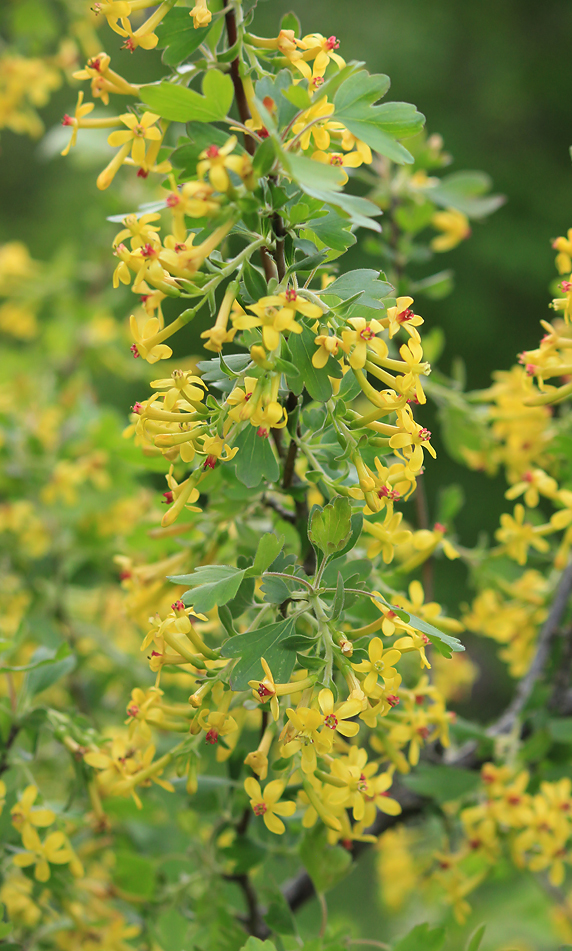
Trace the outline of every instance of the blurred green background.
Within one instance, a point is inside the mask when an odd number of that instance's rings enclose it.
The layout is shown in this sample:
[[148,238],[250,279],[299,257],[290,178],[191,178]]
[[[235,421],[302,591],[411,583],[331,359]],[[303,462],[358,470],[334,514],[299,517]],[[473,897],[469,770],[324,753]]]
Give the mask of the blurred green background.
[[[487,387],[493,370],[510,367],[519,351],[536,346],[540,333],[538,320],[548,317],[549,284],[555,276],[551,240],[572,225],[572,166],[569,153],[572,137],[569,92],[572,88],[572,57],[568,54],[572,28],[572,4],[567,0],[481,0],[477,4],[458,0],[268,0],[259,4],[254,31],[275,36],[281,14],[293,10],[301,17],[304,31],[337,35],[343,57],[364,60],[372,72],[388,72],[393,82],[388,98],[413,102],[427,117],[427,131],[441,133],[455,161],[450,170],[481,169],[491,174],[495,190],[507,196],[507,203],[484,224],[475,223],[472,238],[451,253],[426,266],[425,274],[447,266],[455,270],[455,291],[442,301],[423,300],[420,306],[427,328],[442,327],[448,341],[439,365],[448,373],[455,356],[464,359],[468,388]],[[106,215],[130,211],[142,197],[135,181],[130,203],[124,207],[129,187],[101,194],[96,190],[94,168],[79,152],[72,163],[58,156],[59,122],[63,113],[72,110],[77,92],[62,86],[42,113],[49,135],[40,144],[3,130],[0,142],[0,241],[25,240],[35,258],[50,260],[58,247],[66,246],[90,261],[103,289],[109,284],[113,261],[108,250],[117,226],[103,223]],[[490,479],[465,470],[447,458],[437,435],[438,461],[429,465],[426,477],[433,520],[437,487],[452,483],[462,484],[468,502],[455,523],[462,543],[473,546],[481,530],[494,531],[501,511],[506,510],[504,478]],[[549,948],[548,925],[537,895],[519,877],[514,886],[514,906],[503,905],[492,933],[498,940],[519,938],[522,948]],[[489,721],[505,705],[512,686],[491,644],[470,636],[463,638],[484,672],[475,690],[470,712]],[[344,916],[363,908],[362,935],[386,939],[390,931],[380,921],[376,901],[367,902],[375,889],[367,869],[332,894],[330,904]],[[136,81],[152,81],[164,73],[159,53],[119,52],[121,40],[102,27],[106,48],[120,72]],[[36,0],[1,0],[0,28],[20,22],[33,55],[36,35],[58,34],[58,20],[38,20]],[[452,609],[470,595],[462,565],[437,565],[436,595]],[[131,389],[111,376],[101,382],[101,395],[125,412],[140,392],[139,382]],[[472,922],[494,913],[495,883],[482,897]],[[374,267],[377,261],[361,252],[353,252],[352,266]],[[111,297],[118,317],[125,317],[126,296]],[[404,928],[425,912],[408,908]],[[316,911],[309,908],[303,915],[309,924]],[[430,410],[426,421],[434,428]]]
[[[454,160],[450,170],[482,169],[492,176],[495,191],[505,194],[508,202],[484,223],[475,222],[472,237],[448,255],[438,256],[417,271],[416,277],[449,267],[455,270],[455,289],[447,299],[418,301],[428,329],[443,327],[447,343],[439,365],[448,373],[455,357],[465,362],[468,389],[487,386],[492,370],[510,367],[519,351],[536,346],[540,335],[539,320],[550,316],[548,284],[555,278],[551,240],[571,226],[572,165],[569,152],[572,130],[567,92],[572,86],[572,60],[567,54],[566,39],[572,35],[572,6],[564,0],[508,0],[471,4],[456,0],[360,0],[260,0],[253,29],[260,34],[275,35],[282,14],[294,9],[302,21],[303,31],[337,35],[344,58],[365,60],[371,72],[388,72],[393,82],[387,98],[412,102],[427,116],[427,131],[441,133]],[[108,250],[117,226],[104,221],[105,216],[129,211],[150,197],[134,176],[123,176],[123,185],[98,193],[94,178],[107,159],[105,133],[86,132],[71,157],[61,159],[59,151],[68,138],[59,123],[64,112],[73,110],[77,90],[62,86],[42,113],[48,134],[38,143],[4,130],[0,142],[0,241],[25,240],[34,257],[48,261],[61,246],[90,261],[91,290],[100,289],[121,319],[131,307],[130,293],[108,292],[113,262]],[[461,483],[467,500],[454,526],[463,545],[475,545],[480,531],[494,532],[500,512],[507,509],[504,477],[490,479],[462,468],[446,456],[431,407],[423,410],[423,423],[433,430],[439,458],[426,471],[431,521],[437,517],[436,497],[439,486]],[[19,39],[22,48],[33,55],[49,35],[55,49],[62,25],[41,0],[7,0],[0,6],[0,30]],[[468,636],[468,644],[488,672],[474,692],[474,708],[485,703],[487,720],[505,705],[511,684],[490,643]],[[133,81],[152,81],[165,74],[160,52],[121,51],[122,40],[101,23],[100,36],[117,69]],[[451,611],[470,597],[465,570],[459,563],[439,562],[436,573],[436,595]],[[140,383],[120,381],[111,374],[101,381],[100,395],[126,413],[139,394]],[[348,267],[382,265],[357,247],[348,254]],[[205,328],[193,325],[184,344],[198,351],[190,336]]]

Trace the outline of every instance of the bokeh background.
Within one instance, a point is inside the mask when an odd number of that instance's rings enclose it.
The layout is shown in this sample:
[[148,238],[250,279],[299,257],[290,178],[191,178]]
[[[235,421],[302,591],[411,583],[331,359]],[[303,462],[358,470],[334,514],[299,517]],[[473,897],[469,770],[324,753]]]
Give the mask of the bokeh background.
[[[483,169],[508,202],[485,223],[475,223],[472,238],[442,260],[455,271],[455,291],[445,300],[424,300],[422,312],[428,328],[441,326],[448,341],[439,365],[448,373],[455,357],[464,360],[468,388],[487,387],[493,370],[510,367],[519,351],[535,346],[539,336],[538,320],[548,316],[549,286],[554,277],[552,239],[572,226],[571,99],[572,87],[572,5],[566,0],[482,0],[475,4],[454,0],[271,0],[259,3],[255,32],[274,35],[280,15],[293,9],[302,19],[304,31],[337,35],[343,57],[364,60],[372,72],[387,72],[393,80],[389,98],[412,102],[426,115],[428,132],[440,132],[455,160],[450,169]],[[108,282],[113,263],[108,250],[116,225],[102,225],[103,217],[125,211],[126,192],[97,193],[93,164],[79,151],[72,164],[59,157],[61,115],[73,108],[76,93],[64,85],[42,112],[48,135],[38,143],[3,130],[0,142],[0,241],[26,241],[34,258],[49,261],[57,254],[84,254]],[[455,522],[462,543],[473,546],[481,530],[492,532],[504,507],[505,481],[467,472],[447,457],[437,436],[438,459],[426,475],[430,505],[438,485],[461,484],[468,502]],[[495,885],[488,886],[476,903],[486,919],[494,918],[490,941],[519,938],[522,948],[548,948],[546,912],[538,893],[517,878],[514,887],[514,906],[507,906],[507,885],[503,885],[503,911],[495,916]],[[354,918],[357,902],[362,936],[385,939],[400,925],[383,923],[375,897],[371,863],[367,863],[329,899],[339,915]],[[466,712],[490,720],[506,704],[511,684],[491,645],[468,636],[466,641],[482,672]],[[56,41],[61,25],[38,0],[1,0],[0,25],[24,39],[31,54],[51,34]],[[106,47],[126,77],[150,82],[163,74],[160,53],[119,52],[120,40],[105,29]],[[436,594],[452,610],[471,595],[463,567],[447,565],[444,572],[437,565]],[[117,380],[111,373],[99,379],[100,396],[126,413],[141,387]],[[375,267],[375,260],[354,250],[353,266]],[[302,914],[308,925],[314,924],[315,908]]]

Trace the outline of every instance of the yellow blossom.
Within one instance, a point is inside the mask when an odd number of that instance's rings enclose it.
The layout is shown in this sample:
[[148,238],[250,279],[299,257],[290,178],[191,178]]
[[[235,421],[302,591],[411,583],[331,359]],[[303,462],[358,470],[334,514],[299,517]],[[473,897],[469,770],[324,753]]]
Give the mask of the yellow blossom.
[[275,780],[267,784],[263,793],[258,782],[250,776],[244,782],[245,791],[250,798],[250,804],[255,816],[262,816],[266,827],[275,834],[284,834],[285,826],[279,816],[287,817],[293,815],[296,808],[295,803],[289,801],[283,802],[279,801],[284,791],[285,786],[281,781]]

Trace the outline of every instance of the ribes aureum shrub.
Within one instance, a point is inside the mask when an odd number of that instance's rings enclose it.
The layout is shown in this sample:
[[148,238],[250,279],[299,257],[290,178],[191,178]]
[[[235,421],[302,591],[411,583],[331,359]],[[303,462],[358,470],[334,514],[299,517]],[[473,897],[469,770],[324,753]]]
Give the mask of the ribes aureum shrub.
[[[503,204],[482,172],[442,172],[451,160],[413,105],[385,100],[390,80],[343,58],[343,38],[306,33],[289,13],[270,38],[256,35],[253,0],[152,6],[147,0],[100,0],[91,14],[67,11],[75,38],[66,60],[22,58],[10,48],[0,61],[2,124],[18,132],[39,132],[35,112],[65,67],[81,85],[75,109],[64,116],[65,154],[90,146],[91,130],[108,130],[109,159],[97,176],[98,190],[118,189],[119,205],[138,196],[128,213],[114,214],[113,264],[89,268],[64,256],[42,265],[17,241],[0,247],[0,329],[11,342],[2,358],[1,588],[3,865],[1,933],[13,947],[166,951],[348,948],[355,935],[329,921],[326,897],[372,846],[385,910],[405,910],[397,931],[409,931],[422,906],[455,921],[451,949],[478,924],[467,897],[486,881],[528,875],[553,901],[553,926],[570,939],[572,912],[565,885],[572,837],[569,596],[572,589],[572,459],[569,417],[572,283],[562,279],[544,338],[482,392],[463,393],[462,382],[430,368],[443,346],[438,329],[426,330],[420,298],[445,296],[453,284],[450,270],[415,279],[415,268],[470,236],[470,219],[483,219]],[[437,407],[445,448],[457,461],[489,475],[504,470],[514,511],[503,514],[495,538],[469,550],[456,536],[453,522],[464,500],[454,485],[428,501],[422,474],[436,456],[427,422],[427,397]],[[464,628],[497,641],[515,685],[514,701],[499,719],[461,720],[450,708],[478,675],[459,638]],[[454,618],[432,596],[436,560],[463,562],[477,594]],[[121,55],[161,48],[165,78],[142,85],[121,76]],[[97,395],[109,374],[140,389],[128,424]],[[421,923],[394,947],[403,951],[443,947],[446,931]],[[320,935],[303,941],[294,912],[316,895],[322,908]],[[572,232],[555,240],[559,274],[572,271]],[[114,33],[124,40],[118,63],[102,50]],[[128,332],[112,315],[113,306],[130,316]],[[484,934],[479,928],[467,946],[476,951]]]

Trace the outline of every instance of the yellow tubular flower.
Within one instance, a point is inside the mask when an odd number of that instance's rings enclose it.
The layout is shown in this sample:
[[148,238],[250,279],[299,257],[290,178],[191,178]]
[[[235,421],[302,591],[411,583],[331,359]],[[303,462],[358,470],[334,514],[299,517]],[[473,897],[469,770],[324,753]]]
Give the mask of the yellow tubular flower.
[[22,831],[22,841],[26,851],[18,853],[13,856],[13,863],[21,868],[35,865],[34,876],[37,881],[44,882],[48,881],[50,877],[49,863],[54,864],[69,864],[74,858],[74,854],[67,841],[65,835],[61,831],[50,833],[42,843],[36,830],[30,825],[25,824]]
[[161,139],[161,131],[155,124],[161,117],[146,110],[140,118],[130,113],[122,114],[119,119],[128,127],[125,131],[118,131],[111,134],[108,138],[108,144],[114,147],[122,146],[129,142],[133,160],[138,166],[145,167],[145,141],[157,140]]
[[199,156],[200,160],[197,165],[197,174],[201,180],[208,174],[209,180],[213,188],[220,192],[226,192],[232,186],[227,169],[234,171],[240,177],[244,171],[243,157],[231,154],[237,145],[237,137],[233,134],[222,146],[212,145],[201,152]]
[[304,60],[314,60],[313,73],[317,76],[323,76],[330,62],[333,61],[341,70],[345,65],[345,61],[340,55],[335,52],[339,47],[339,42],[335,36],[325,37],[318,33],[305,35],[298,43],[299,48],[305,51],[304,56]]
[[202,27],[208,26],[212,19],[212,13],[208,10],[207,0],[198,0],[194,7],[190,10],[189,14],[193,19],[194,28],[196,29]]
[[389,337],[393,338],[398,331],[403,328],[416,340],[420,340],[419,334],[416,328],[424,323],[423,318],[417,315],[410,309],[412,304],[414,303],[413,298],[405,296],[397,298],[396,305],[387,309],[387,316],[380,321],[384,327],[388,327],[389,333]]
[[280,835],[285,832],[285,826],[279,816],[289,817],[297,810],[294,802],[279,802],[286,786],[281,781],[275,780],[267,784],[263,793],[258,782],[250,776],[244,783],[245,790],[250,799],[250,804],[255,816],[262,816],[266,827],[272,832]]
[[517,504],[514,509],[514,515],[510,516],[507,512],[500,516],[501,527],[495,531],[495,537],[505,546],[508,555],[521,565],[526,564],[529,546],[540,552],[545,552],[549,550],[549,544],[541,535],[553,531],[553,526],[534,526],[530,523],[525,521],[525,509],[521,504]]
[[324,717],[324,726],[330,730],[335,731],[346,737],[355,736],[359,730],[359,725],[354,722],[343,722],[356,716],[362,710],[362,705],[361,701],[353,700],[347,700],[335,707],[333,693],[328,688],[323,688],[318,695],[318,702],[322,713]]
[[39,791],[37,787],[33,785],[28,785],[16,803],[11,810],[12,823],[16,829],[21,830],[27,825],[32,825],[38,827],[45,827],[50,825],[55,821],[56,815],[51,809],[39,807],[34,807],[34,803],[38,795]]
[[339,185],[345,185],[349,179],[346,168],[356,168],[362,165],[364,161],[363,152],[357,151],[347,153],[331,152],[326,152],[318,150],[311,155],[312,160],[317,161],[323,164],[327,164],[340,170],[339,177]]
[[369,321],[362,317],[351,317],[348,321],[353,330],[342,330],[342,347],[349,356],[350,366],[354,369],[360,369],[364,367],[368,356],[368,347],[379,357],[385,358],[388,353],[387,345],[384,340],[375,336],[383,330],[382,324],[375,319]]
[[471,233],[469,222],[466,216],[456,209],[450,208],[444,211],[436,212],[431,219],[431,224],[438,230],[442,232],[442,234],[432,239],[430,245],[433,251],[438,252],[443,252],[451,250],[455,247],[462,241],[469,237]]
[[393,559],[395,546],[401,545],[410,540],[412,536],[409,530],[399,528],[403,517],[401,512],[393,513],[393,504],[389,502],[384,522],[372,522],[364,520],[363,529],[375,538],[368,548],[368,557],[375,557],[381,550],[384,562],[388,565]]
[[300,334],[304,328],[295,320],[296,313],[300,313],[313,319],[319,318],[322,314],[321,309],[300,297],[294,290],[275,295],[262,298],[256,304],[248,306],[255,316],[247,314],[232,315],[233,325],[238,329],[248,329],[261,326],[264,345],[268,351],[273,351],[280,345],[280,334],[286,331]]
[[393,685],[399,676],[394,666],[401,658],[401,652],[392,648],[384,649],[380,637],[374,637],[370,642],[368,649],[369,660],[362,660],[359,664],[352,664],[353,669],[362,673],[367,673],[362,685],[364,692],[370,695],[377,683],[380,676],[386,685]]
[[302,112],[292,127],[295,138],[299,137],[299,144],[303,151],[307,150],[313,137],[317,150],[328,150],[330,143],[329,129],[334,127],[339,129],[340,123],[332,123],[328,121],[334,112],[334,104],[328,102],[326,97],[322,97],[308,109]]

